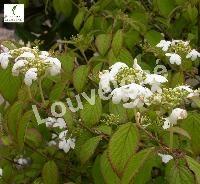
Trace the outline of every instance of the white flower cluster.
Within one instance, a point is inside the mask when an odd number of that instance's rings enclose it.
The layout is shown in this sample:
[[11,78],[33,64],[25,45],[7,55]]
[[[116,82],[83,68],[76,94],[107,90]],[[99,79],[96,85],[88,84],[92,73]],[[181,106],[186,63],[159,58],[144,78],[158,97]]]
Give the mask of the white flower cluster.
[[[183,119],[187,117],[187,111],[183,109],[175,108],[179,106],[184,102],[184,100],[189,98],[197,94],[188,86],[180,86],[173,88],[167,88],[162,85],[168,81],[165,77],[160,75],[147,73],[141,69],[141,67],[137,64],[137,60],[134,61],[133,69],[128,67],[126,64],[119,62],[116,63],[110,67],[110,70],[106,70],[100,73],[100,81],[99,85],[104,94],[108,95],[112,98],[112,102],[116,104],[122,102],[125,108],[138,108],[150,107],[155,108],[163,114],[167,113],[171,113],[168,118],[164,118],[164,122],[163,129],[167,129],[171,126],[176,125],[178,120]],[[126,78],[130,79],[128,84],[124,83],[118,83],[122,81],[127,81]],[[134,75],[132,74],[134,69]],[[126,73],[122,73],[125,71]]]
[[191,59],[193,61],[200,57],[200,53],[194,49],[191,49],[191,48],[188,41],[176,40],[169,41],[163,40],[162,40],[155,46],[162,49],[162,51],[164,51],[166,56],[169,57],[169,60],[171,64],[181,65],[182,61],[182,59]]
[[70,135],[67,139],[68,130],[63,130],[67,128],[65,120],[62,118],[57,118],[49,117],[45,119],[45,121],[46,127],[50,127],[55,128],[57,127],[62,130],[58,135],[53,133],[52,136],[52,140],[47,144],[50,146],[54,146],[58,145],[59,149],[63,150],[66,153],[68,153],[70,149],[74,149],[75,147],[75,138],[71,138],[71,136]]
[[59,60],[57,58],[51,57],[47,51],[39,51],[37,47],[36,47],[32,49],[28,47],[22,47],[22,48],[10,50],[9,49],[5,49],[3,50],[5,51],[0,54],[0,63],[3,69],[5,69],[8,67],[9,61],[13,61],[12,72],[13,76],[18,76],[20,73],[24,75],[24,81],[27,86],[31,86],[32,82],[38,80],[36,79],[40,77],[46,73],[47,73],[52,76],[54,76],[60,73],[61,71],[61,64]]
[[[109,93],[111,94],[113,103],[118,104],[116,103],[124,102],[123,106],[126,108],[139,108],[150,103],[148,98],[152,96],[154,92],[162,92],[161,85],[169,80],[166,79],[166,78],[160,75],[154,74],[149,74],[143,71],[139,65],[137,64],[137,60],[135,59],[134,61],[133,68],[129,68],[126,64],[119,62],[116,63],[110,67],[110,71],[108,70],[103,71],[100,75],[100,81],[99,85],[100,89],[102,89],[104,93]],[[128,81],[128,84],[124,83],[124,81]],[[114,86],[114,90],[112,90],[112,85]],[[128,71],[134,71],[134,73],[132,72],[131,73]],[[127,73],[122,73],[124,71]],[[119,87],[118,86],[118,82],[119,84],[120,82]],[[118,80],[120,77],[120,81]],[[126,68],[126,70],[123,69]]]

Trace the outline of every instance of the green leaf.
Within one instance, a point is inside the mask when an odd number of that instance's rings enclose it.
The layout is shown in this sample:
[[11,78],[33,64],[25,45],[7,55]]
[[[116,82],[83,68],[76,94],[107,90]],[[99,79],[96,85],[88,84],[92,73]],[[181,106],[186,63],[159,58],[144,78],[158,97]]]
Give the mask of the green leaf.
[[83,105],[83,109],[80,112],[81,119],[83,120],[84,124],[90,127],[93,126],[99,122],[102,112],[102,107],[101,100],[98,96],[97,98],[96,96],[95,103],[96,104],[92,105],[88,102],[87,102]]
[[62,66],[62,69],[65,71],[63,72],[70,73],[73,71],[74,66],[75,56],[74,52],[68,51],[67,52],[58,57],[61,62]]
[[161,39],[162,41],[163,37],[160,32],[158,32],[154,30],[152,30],[148,31],[145,35],[145,38],[149,44],[152,44],[150,45],[154,46],[160,42]]
[[70,0],[53,0],[53,6],[56,12],[58,13],[62,13],[62,14],[66,16],[64,17],[69,17],[72,11],[72,1]]
[[73,74],[73,83],[75,88],[79,93],[82,92],[82,91],[86,84],[88,75],[89,73],[89,67],[86,65],[81,65],[83,66],[78,66],[80,67],[76,68]]
[[123,48],[122,48],[118,56],[116,61],[114,62],[119,61],[123,61],[125,63],[130,67],[132,67],[133,63],[133,58],[131,54],[127,49]]
[[193,23],[196,23],[198,14],[198,11],[196,7],[192,7],[190,3],[187,8],[187,15],[186,13],[187,17],[186,16],[187,20],[189,17],[189,21]]
[[129,160],[123,172],[122,181],[121,179],[122,184],[129,184],[132,179],[136,176],[139,171],[148,160],[152,153],[153,153],[154,149],[155,148],[150,148],[143,150],[138,153],[133,155]]
[[154,7],[158,8],[160,14],[166,17],[170,14],[171,11],[175,8],[175,4],[174,0],[154,0],[153,3]]
[[58,184],[59,176],[58,169],[56,163],[53,161],[49,161],[46,163],[45,164],[42,171],[42,176],[44,184]]
[[7,118],[7,122],[8,130],[10,131],[11,135],[15,137],[16,139],[17,133],[17,127],[21,117],[23,109],[23,104],[20,102],[16,102],[15,104],[11,106],[8,112]]
[[192,158],[188,156],[186,156],[186,158],[188,165],[191,171],[192,170],[194,172],[196,179],[197,183],[200,184],[200,165],[197,161]]
[[6,100],[10,102],[11,103],[13,103],[18,94],[18,91],[21,85],[21,82],[20,77],[13,77],[11,73],[11,71],[8,67],[6,70],[2,70],[0,67],[0,92]]
[[191,137],[191,143],[192,151],[196,154],[194,155],[199,155],[200,153],[200,143],[199,145],[200,136],[199,131],[200,133],[200,117],[199,113],[195,112],[190,112],[188,115],[188,117],[186,119],[182,120],[181,124],[180,124],[182,128],[186,130],[189,134]]
[[192,173],[188,168],[183,165],[178,165],[177,163],[173,162],[171,162],[171,165],[167,166],[170,168],[167,168],[166,173],[166,177],[169,183],[172,184],[193,184],[195,183],[193,174]]
[[114,170],[118,175],[118,176],[122,176],[125,166],[132,155],[135,151],[136,151],[139,139],[138,132],[134,124],[132,123],[127,123],[122,125],[121,125],[118,130],[114,133],[109,143],[108,150],[109,160],[111,163],[111,165]]
[[116,174],[113,170],[108,159],[107,155],[107,151],[106,150],[103,154],[102,156],[101,154],[100,164],[101,172],[105,183],[108,184],[116,184],[120,183],[120,180]]
[[139,32],[138,32],[134,30],[130,30],[124,34],[124,42],[127,48],[128,47],[130,49],[134,48],[132,47],[135,46],[138,42],[139,44],[140,38],[141,40],[140,36]]
[[54,85],[50,93],[49,98],[50,102],[53,102],[59,100],[61,98],[66,85],[65,83],[58,83]]
[[112,128],[110,126],[106,125],[101,125],[97,127],[96,126],[95,131],[96,131],[100,132],[104,134],[111,135],[112,131]]
[[111,39],[111,34],[101,34],[97,36],[95,42],[95,44],[98,50],[101,55],[105,55],[110,47],[111,41],[112,37]]
[[127,112],[126,110],[121,103],[119,104],[115,104],[111,102],[113,101],[110,101],[109,104],[109,112],[112,114],[119,116],[120,123],[124,123],[128,121]]
[[33,110],[29,111],[24,114],[19,122],[17,129],[17,138],[19,147],[22,148],[24,145],[25,137],[27,128],[30,121],[33,116],[33,111],[31,111]]
[[42,136],[38,130],[34,128],[28,128],[26,132],[25,137],[26,141],[31,144],[35,147],[37,147],[41,146],[42,138]]
[[80,33],[84,33],[88,34],[88,32],[90,32],[92,30],[94,21],[94,16],[92,15],[90,15],[87,19],[85,23],[84,24],[83,28],[82,28]]
[[73,24],[77,31],[78,30],[79,30],[84,20],[84,17],[86,12],[84,8],[81,8],[78,13],[74,19]]
[[112,49],[115,55],[115,56],[119,56],[118,55],[122,47],[123,41],[123,31],[122,30],[118,30],[115,34],[113,38],[112,45]]
[[100,168],[100,156],[99,154],[96,158],[92,168],[92,175],[94,180],[94,184],[104,184],[104,180],[103,180]]
[[175,72],[177,73],[173,73],[171,77],[170,87],[175,87],[179,85],[182,85],[184,82],[184,76],[183,72]]
[[89,160],[92,156],[94,154],[95,150],[97,147],[101,139],[102,139],[101,136],[99,136],[91,138],[84,143],[81,147],[80,151],[80,155],[79,156],[82,164],[83,164]]

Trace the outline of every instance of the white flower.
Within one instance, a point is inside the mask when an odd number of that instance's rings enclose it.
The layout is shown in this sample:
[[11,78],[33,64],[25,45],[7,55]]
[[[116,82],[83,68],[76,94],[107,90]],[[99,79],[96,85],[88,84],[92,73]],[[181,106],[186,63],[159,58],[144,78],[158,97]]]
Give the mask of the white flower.
[[49,57],[43,61],[46,63],[49,63],[50,64],[49,69],[50,75],[53,76],[54,76],[60,73],[61,71],[61,63],[57,58]]
[[68,127],[66,125],[66,124],[65,120],[62,118],[58,118],[54,124],[53,123],[53,127],[59,127],[60,129]]
[[17,162],[21,165],[25,165],[28,164],[28,160],[24,158],[19,158]]
[[171,124],[169,118],[164,118],[165,122],[164,120],[164,125],[162,127],[164,128],[162,129],[166,129],[170,128]]
[[3,51],[1,52],[6,53],[7,52],[8,54],[9,50],[9,49],[3,45],[0,45],[0,51]]
[[165,55],[171,58],[169,58],[171,64],[175,64],[180,65],[181,63],[181,58],[178,54],[174,53],[166,53]]
[[131,84],[127,85],[126,85],[116,89],[112,91],[111,95],[113,95],[112,98],[113,103],[118,103],[121,101],[126,102],[129,100],[132,102],[129,102],[122,105],[126,108],[133,108],[137,107],[139,108],[143,106],[147,101],[147,100],[152,94],[152,93],[149,89],[134,83]]
[[59,139],[64,140],[65,139],[68,132],[68,130],[64,130],[66,131],[62,131],[59,135]]
[[147,73],[146,78],[144,82],[146,84],[148,84],[152,86],[151,89],[152,92],[159,91],[157,92],[162,92],[161,88],[160,87],[161,84],[167,82],[168,80],[163,76],[155,74],[148,74]]
[[156,47],[162,48],[162,50],[166,52],[170,46],[171,44],[171,42],[170,41],[162,40],[156,45]]
[[25,60],[19,60],[13,65],[12,72],[13,76],[18,76],[20,72],[20,69],[24,66],[26,66],[24,65],[28,62]]
[[48,146],[55,146],[57,144],[56,141],[52,140],[48,142]]
[[23,53],[16,58],[15,61],[16,63],[17,61],[18,60],[24,58],[35,58],[35,55],[33,53],[29,52],[25,52]]
[[163,163],[167,163],[174,158],[171,156],[172,155],[158,153],[158,154],[161,158]]
[[105,70],[102,74],[102,71],[99,76],[100,80],[99,85],[102,90],[107,93],[111,91],[110,82],[110,74],[108,70]]
[[45,119],[45,121],[46,127],[52,127],[55,122],[56,122],[56,118],[49,117]]
[[190,58],[191,58],[192,61],[196,60],[198,56],[199,57],[200,57],[200,53],[194,49],[189,52],[191,53],[188,53],[186,57],[187,59]]
[[133,68],[135,69],[143,72],[142,68],[140,66],[139,64],[138,66],[137,59],[136,57],[134,60]]
[[112,96],[112,102],[115,104],[117,104],[121,102],[122,101],[126,102],[129,98],[128,94],[126,92],[123,87],[119,87],[121,88],[117,88],[113,90],[111,94]]
[[187,111],[183,109],[179,108],[175,108],[177,109],[174,109],[171,113],[169,117],[163,119],[165,120],[163,127],[162,125],[163,129],[167,129],[171,127],[170,126],[176,125],[178,120],[187,118]]
[[0,177],[4,176],[3,175],[3,170],[4,169],[0,168]]
[[8,67],[9,59],[11,56],[9,53],[1,53],[0,56],[0,63],[2,68],[5,69]]
[[172,122],[174,124],[178,123],[177,122],[177,120],[183,119],[187,118],[187,111],[183,109],[179,108],[177,108],[173,110],[169,117],[171,123]]
[[27,86],[31,86],[31,85],[33,81],[34,79],[34,81],[37,80],[37,68],[32,68],[28,70],[25,75],[24,81]]
[[120,70],[121,69],[127,67],[128,67],[125,63],[119,62],[118,62],[114,64],[110,67],[111,71],[110,69],[110,74],[111,80],[114,80],[114,78],[116,75]]
[[50,54],[46,51],[41,51],[39,57],[42,59],[47,59],[47,58],[49,55]]
[[71,148],[74,149],[75,147],[75,139],[74,138],[70,138],[67,140],[61,140],[59,143],[59,149],[62,149],[66,154]]
[[21,169],[29,164],[29,158],[23,158],[23,156],[18,157],[20,158],[15,158],[14,161],[16,164],[17,169]]

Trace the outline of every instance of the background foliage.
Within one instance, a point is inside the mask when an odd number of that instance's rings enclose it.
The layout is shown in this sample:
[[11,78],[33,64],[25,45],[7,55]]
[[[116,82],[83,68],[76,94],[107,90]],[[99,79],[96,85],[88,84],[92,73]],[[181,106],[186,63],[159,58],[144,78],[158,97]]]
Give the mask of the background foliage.
[[[72,113],[68,108],[65,118],[68,128],[77,138],[75,150],[66,154],[53,147],[46,146],[46,142],[50,140],[51,132],[43,125],[38,126],[31,108],[32,103],[28,97],[27,92],[20,78],[12,77],[9,70],[0,70],[0,92],[10,104],[8,111],[1,107],[3,118],[0,155],[4,173],[1,183],[42,183],[46,184],[69,183],[89,183],[102,184],[155,183],[186,184],[200,183],[200,166],[199,162],[200,148],[199,144],[200,136],[200,120],[199,109],[191,110],[190,114],[187,119],[182,122],[181,126],[184,130],[174,136],[174,147],[177,159],[164,166],[156,153],[159,146],[154,140],[149,140],[148,136],[135,126],[133,112],[125,109],[120,105],[115,105],[108,101],[103,101],[97,98],[96,103],[92,106],[86,102],[83,103],[84,108],[77,113]],[[150,48],[154,46],[162,39],[170,40],[175,39],[190,40],[191,45],[196,49],[200,49],[200,2],[196,0],[102,0],[95,1],[50,0],[20,0],[16,2],[25,4],[25,23],[15,25],[16,35],[26,43],[31,40],[32,46],[37,45],[43,50],[51,50],[62,62],[63,71],[61,76],[45,79],[42,84],[47,104],[42,104],[37,86],[32,87],[34,97],[38,102],[37,107],[41,107],[40,112],[44,119],[48,114],[48,110],[54,101],[65,101],[67,97],[75,100],[75,95],[84,92],[90,95],[90,89],[98,89],[98,72],[118,61],[122,61],[131,67],[133,58],[137,57],[141,66],[145,69],[152,71],[156,65],[156,57]],[[180,71],[166,64],[171,79],[168,85],[173,87],[184,82],[188,76],[188,70]],[[14,168],[13,157],[22,154],[30,157],[32,162],[30,166],[21,170]],[[113,124],[109,123],[105,124],[102,120],[105,114],[119,115],[118,120]],[[169,137],[168,132],[164,135],[155,129],[151,129],[151,133],[159,137],[165,144],[169,144]],[[18,43],[11,44],[7,43],[8,47],[19,47]],[[198,63],[195,62],[196,70],[198,70]],[[153,118],[154,112],[148,112]],[[189,136],[184,135],[188,132]]]

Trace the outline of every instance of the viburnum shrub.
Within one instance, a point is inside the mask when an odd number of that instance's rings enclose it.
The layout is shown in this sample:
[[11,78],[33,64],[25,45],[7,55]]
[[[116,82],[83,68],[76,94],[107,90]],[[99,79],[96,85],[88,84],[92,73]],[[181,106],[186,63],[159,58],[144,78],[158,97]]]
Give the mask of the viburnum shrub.
[[[40,28],[39,24],[25,27],[18,25],[15,32],[25,41],[34,41],[28,43],[9,41],[2,41],[0,47],[0,174],[0,183],[19,184],[58,184],[69,183],[86,184],[90,183],[101,184],[148,184],[152,183],[191,184],[200,183],[200,119],[199,110],[200,106],[199,71],[200,54],[198,50],[199,43],[198,30],[199,2],[194,0],[190,1],[172,0],[143,1],[103,0],[89,2],[65,0],[45,1],[44,15],[48,15],[48,21],[43,16],[35,15],[33,19],[44,19],[43,24],[53,29],[47,31]],[[39,40],[32,40],[32,32],[37,34]],[[31,24],[31,20],[26,20],[25,24]],[[62,23],[68,22],[69,28]],[[24,1],[27,7],[29,1]],[[62,29],[66,31],[65,36]]]

